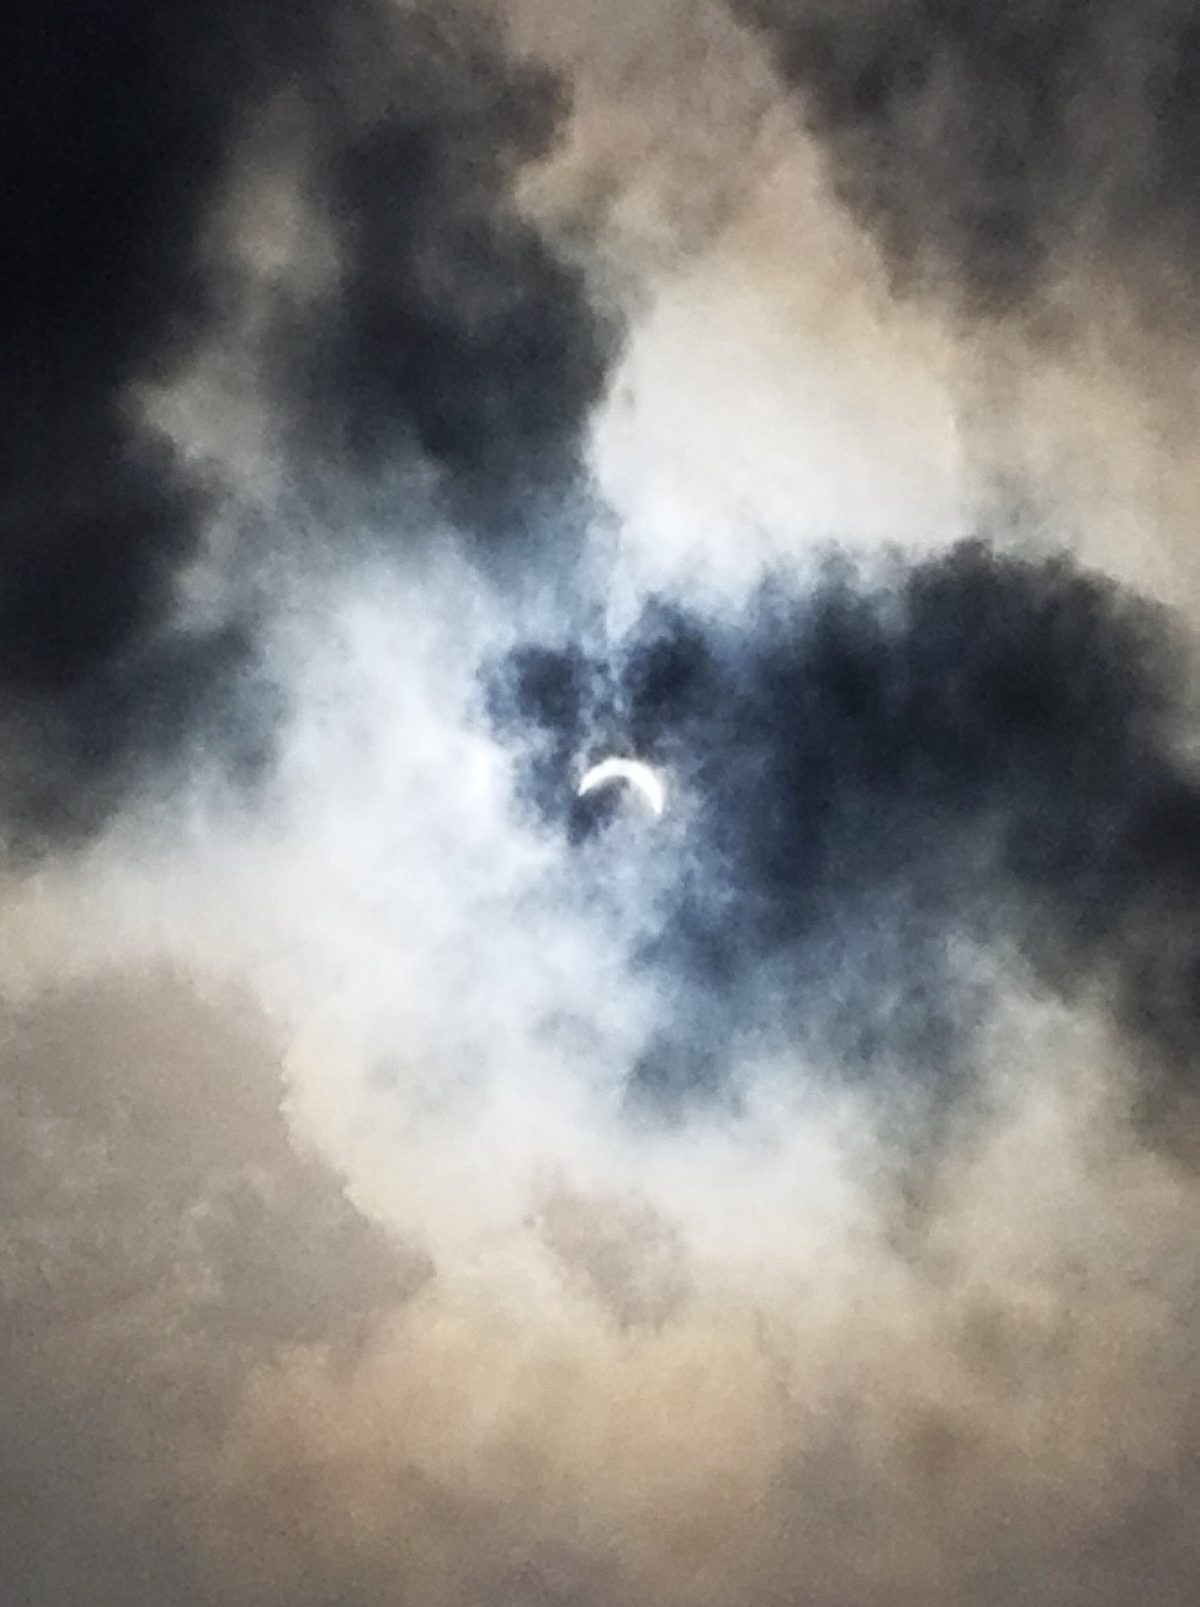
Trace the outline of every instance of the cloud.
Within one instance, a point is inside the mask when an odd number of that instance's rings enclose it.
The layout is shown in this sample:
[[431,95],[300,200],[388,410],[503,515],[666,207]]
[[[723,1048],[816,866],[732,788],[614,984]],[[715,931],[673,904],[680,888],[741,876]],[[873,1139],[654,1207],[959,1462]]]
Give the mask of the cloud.
[[730,1043],[747,1033],[831,1054],[848,1074],[894,1079],[904,1065],[942,1102],[968,1067],[981,1004],[971,956],[978,944],[1013,945],[1042,985],[1071,1000],[1098,993],[1155,1064],[1190,1084],[1195,1074],[1197,956],[1190,917],[1199,795],[1185,748],[1191,710],[1183,646],[1166,614],[1061,560],[1020,560],[973,541],[915,563],[896,557],[868,567],[833,558],[816,584],[770,583],[731,618],[716,622],[675,606],[653,608],[600,658],[580,646],[519,648],[496,670],[494,701],[503,732],[535,728],[523,784],[530,805],[574,838],[601,828],[605,818],[570,796],[577,755],[629,750],[666,767],[687,812],[687,856],[658,907],[658,926],[639,960],[676,978],[665,1044],[635,1074],[674,1101],[692,1088],[720,1090]]
[[955,1145],[914,1231],[897,1241],[893,1209],[875,1210],[860,1184],[839,1200],[812,1190],[822,1116],[772,1126],[773,1145],[675,1148],[676,1184],[648,1156],[641,1182],[659,1210],[570,1184],[481,1260],[443,1260],[435,1271],[353,1213],[320,1163],[295,1157],[272,1104],[277,1045],[247,1001],[139,975],[50,995],[6,1022],[5,1311],[7,1521],[18,1601],[174,1598],[207,1602],[358,1600],[457,1603],[480,1597],[729,1602],[786,1594],[801,1577],[816,1601],[987,1601],[999,1583],[1069,1602],[1123,1601],[1135,1580],[1162,1600],[1184,1602],[1194,1567],[1194,1420],[1188,1384],[1193,1343],[1195,1185],[1183,1170],[1129,1141],[1111,1038],[1079,1015],[1024,1005],[991,1041],[992,1116]]
[[245,999],[217,993],[204,1000],[171,973],[106,978],[48,993],[4,1018],[3,1303],[4,1535],[11,1562],[6,1586],[15,1601],[116,1601],[132,1590],[199,1602],[194,1549],[178,1526],[172,1502],[189,1459],[237,1396],[246,1367],[285,1341],[341,1342],[349,1353],[378,1316],[425,1275],[418,1258],[407,1259],[347,1207],[335,1179],[291,1150],[276,1108],[272,1078],[279,1057],[269,1029]]
[[[493,32],[473,13],[313,5],[252,19],[241,5],[223,5],[200,26],[185,8],[125,1],[99,32],[75,7],[18,8],[14,46],[22,77],[5,110],[4,157],[13,244],[3,266],[6,429],[0,676],[4,718],[31,774],[14,785],[7,830],[20,841],[93,827],[137,776],[189,731],[210,750],[233,728],[233,771],[266,758],[279,704],[256,682],[261,595],[236,551],[217,608],[189,607],[189,584],[221,524],[236,531],[235,549],[261,546],[263,489],[249,496],[225,463],[197,449],[187,414],[156,420],[147,400],[184,390],[206,363],[237,367],[272,419],[265,437],[274,482],[296,480],[317,463],[327,481],[383,479],[391,524],[408,532],[463,523],[491,541],[533,529],[535,493],[556,507],[566,483],[581,480],[580,435],[602,391],[616,333],[592,307],[585,279],[519,211],[514,192],[520,170],[547,150],[566,109],[560,87],[546,71],[509,61]],[[222,234],[262,234],[261,221],[228,199],[262,153],[295,187],[304,223],[293,254],[304,255],[304,229],[329,243],[330,275],[288,275],[289,252],[264,276],[261,249]],[[295,539],[298,518],[273,524],[269,549]]]
[[[460,1606],[486,1602],[919,1604],[1191,1602],[1195,1580],[1196,789],[1191,345],[1178,322],[1190,203],[1167,180],[1187,122],[1164,91],[1176,17],[982,20],[880,12],[697,4],[220,7],[204,16],[126,2],[100,31],[66,9],[18,13],[29,74],[10,101],[12,188],[26,221],[5,264],[10,419],[0,552],[4,858],[0,863],[0,1535],[16,1602]],[[665,816],[574,793],[585,763],[615,750],[664,768]],[[1137,242],[1121,222],[1135,172],[1155,208]],[[1119,154],[1090,108],[1104,85],[1121,113]]]
[[987,12],[966,5],[790,4],[788,0],[745,0],[734,7],[772,46],[781,74],[802,98],[804,117],[831,152],[840,193],[879,236],[899,279],[912,285],[946,278],[969,309],[997,314],[1021,309],[1059,273],[1085,265],[1144,282],[1147,311],[1186,313],[1196,216],[1187,176],[1195,153],[1195,123],[1185,87],[1198,44],[1191,9],[1168,0],[1130,12],[1118,6],[1080,8],[1067,3],[1021,4]]

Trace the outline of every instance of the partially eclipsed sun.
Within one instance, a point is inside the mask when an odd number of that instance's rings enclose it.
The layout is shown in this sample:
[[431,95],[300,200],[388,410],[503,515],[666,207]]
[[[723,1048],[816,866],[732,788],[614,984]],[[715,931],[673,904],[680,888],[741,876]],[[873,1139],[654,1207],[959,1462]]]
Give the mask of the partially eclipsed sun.
[[638,792],[656,818],[662,817],[666,803],[666,791],[662,779],[651,767],[640,761],[633,759],[610,757],[591,767],[584,775],[578,788],[578,796],[582,797],[613,782],[624,781]]

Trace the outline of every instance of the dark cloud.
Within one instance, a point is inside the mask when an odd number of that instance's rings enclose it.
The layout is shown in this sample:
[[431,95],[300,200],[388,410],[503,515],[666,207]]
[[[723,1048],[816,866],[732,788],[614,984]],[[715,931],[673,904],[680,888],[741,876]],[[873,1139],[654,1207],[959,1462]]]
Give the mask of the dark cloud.
[[197,342],[213,310],[216,287],[202,270],[199,234],[239,121],[251,103],[318,46],[319,19],[301,7],[250,17],[238,5],[220,5],[201,18],[185,7],[122,0],[99,15],[81,4],[19,5],[6,14],[7,89],[0,124],[0,166],[7,209],[6,250],[0,270],[0,385],[5,419],[0,462],[0,713],[6,739],[6,794],[12,831],[32,840],[61,824],[90,825],[103,814],[118,776],[168,743],[179,717],[210,695],[225,699],[240,657],[227,627],[180,642],[168,636],[176,576],[193,551],[212,497],[183,474],[166,448],[149,441],[134,417],[129,389],[137,381],[165,378]]
[[1190,284],[1200,216],[1191,179],[1200,149],[1200,121],[1191,89],[1200,47],[1200,26],[1187,0],[1159,0],[1133,8],[1068,0],[1024,0],[996,7],[930,0],[734,0],[736,11],[766,35],[783,75],[801,95],[805,115],[831,150],[842,196],[877,230],[902,281],[951,273],[973,307],[1004,311],[1024,302],[1054,263],[1081,265],[1095,252],[1121,277],[1134,281],[1156,261],[1168,265],[1151,280],[1150,299],[1160,301],[1172,274]]
[[235,757],[266,752],[275,707],[249,684],[253,619],[176,637],[177,585],[210,517],[239,520],[213,476],[184,467],[139,421],[132,387],[176,378],[225,327],[241,293],[236,268],[212,249],[211,229],[235,161],[271,100],[286,91],[311,117],[319,205],[333,217],[342,270],[332,293],[302,318],[279,292],[270,367],[284,450],[315,475],[387,476],[394,497],[432,468],[453,514],[492,535],[533,523],[527,497],[560,489],[573,474],[579,435],[602,385],[611,345],[580,278],[518,214],[511,190],[521,166],[546,149],[565,106],[548,76],[510,63],[489,31],[373,4],[257,6],[231,0],[204,9],[122,0],[99,16],[82,4],[18,5],[6,18],[7,89],[0,133],[8,244],[0,270],[0,392],[5,418],[0,473],[0,721],[35,734],[22,762],[41,771],[23,791],[17,826],[101,816],[130,773],[142,773],[189,709],[205,716],[236,702]]
[[82,4],[19,5],[6,17],[8,79],[0,141],[9,246],[0,269],[5,427],[2,450],[4,595],[1,666],[6,684],[50,694],[75,683],[161,621],[175,570],[191,550],[206,500],[176,473],[168,455],[145,442],[131,416],[128,388],[134,381],[162,377],[199,341],[217,287],[203,273],[198,236],[241,117],[315,45],[318,27],[305,8],[275,8],[265,17],[234,4],[219,5],[200,19],[188,7],[123,0],[99,17]]
[[51,695],[11,692],[0,718],[0,739],[10,755],[0,787],[0,809],[10,863],[28,862],[52,848],[83,844],[138,787],[165,789],[216,764],[227,779],[250,795],[261,785],[275,754],[275,730],[284,713],[284,699],[260,659],[253,618],[244,617],[215,628],[155,632],[148,640],[124,643],[120,653],[92,664],[87,675]]
[[578,650],[525,649],[500,671],[493,706],[503,729],[531,728],[527,802],[591,844],[600,821],[581,822],[569,790],[578,755],[613,747],[668,765],[687,811],[687,843],[661,930],[644,955],[684,989],[673,1017],[686,1025],[637,1074],[646,1092],[720,1089],[731,1036],[832,1051],[847,1072],[883,1076],[905,1065],[936,1091],[963,1074],[971,1037],[983,1016],[978,982],[956,956],[955,943],[1015,945],[1042,986],[1070,999],[1097,987],[1121,1026],[1158,1062],[1187,1077],[1194,1075],[1200,1011],[1200,948],[1191,911],[1200,892],[1200,789],[1176,750],[1186,704],[1183,660],[1168,619],[1065,560],[1025,562],[969,542],[939,557],[869,575],[835,560],[810,592],[769,585],[736,623],[720,624],[656,607],[607,664]]
[[603,388],[614,347],[614,330],[590,308],[583,272],[560,256],[517,208],[513,185],[523,165],[548,153],[567,108],[562,87],[542,70],[506,62],[488,33],[450,14],[433,25],[406,24],[386,111],[363,126],[322,118],[317,188],[333,219],[341,266],[333,292],[280,326],[282,383],[298,402],[302,450],[317,453],[329,466],[372,476],[414,456],[435,466],[452,513],[494,538],[530,522],[530,501],[579,477],[579,435]]

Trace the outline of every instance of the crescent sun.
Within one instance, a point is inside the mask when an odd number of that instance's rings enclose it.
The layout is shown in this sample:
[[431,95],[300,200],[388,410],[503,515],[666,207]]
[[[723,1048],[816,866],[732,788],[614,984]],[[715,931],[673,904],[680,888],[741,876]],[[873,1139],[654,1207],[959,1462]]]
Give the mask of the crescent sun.
[[584,775],[578,787],[578,796],[582,797],[612,782],[625,781],[638,792],[656,818],[661,817],[666,806],[666,792],[662,779],[649,765],[635,759],[610,757],[592,766]]

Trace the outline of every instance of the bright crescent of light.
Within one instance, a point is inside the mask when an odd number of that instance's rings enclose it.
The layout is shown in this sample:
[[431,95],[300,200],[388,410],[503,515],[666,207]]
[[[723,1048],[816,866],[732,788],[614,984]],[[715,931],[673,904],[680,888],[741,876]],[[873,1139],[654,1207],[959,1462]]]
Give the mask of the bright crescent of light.
[[578,796],[582,797],[613,781],[625,781],[639,792],[657,819],[663,815],[666,802],[665,787],[659,775],[649,766],[638,760],[613,757],[597,763],[584,774],[578,789]]

